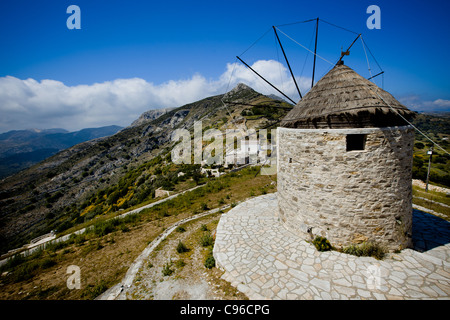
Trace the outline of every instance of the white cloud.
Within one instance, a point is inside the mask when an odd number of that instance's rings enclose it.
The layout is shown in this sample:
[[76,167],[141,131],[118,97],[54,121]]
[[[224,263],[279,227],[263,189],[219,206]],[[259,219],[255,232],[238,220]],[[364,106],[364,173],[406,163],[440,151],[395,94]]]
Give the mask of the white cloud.
[[450,108],[450,100],[438,99],[434,101],[433,100],[432,104],[439,107],[446,108]]
[[[39,128],[64,128],[68,130],[78,130],[82,128],[103,126],[115,124],[123,126],[127,126],[146,110],[168,107],[177,107],[213,95],[224,93],[232,88],[240,82],[244,83],[264,94],[279,94],[251,71],[242,64],[227,64],[226,70],[218,79],[208,80],[199,74],[195,74],[189,79],[173,80],[157,85],[140,78],[121,79],[88,85],[67,86],[60,81],[50,80],[37,81],[33,79],[22,80],[11,76],[0,77],[0,133],[14,129]],[[298,94],[287,70],[282,64],[273,60],[260,60],[251,65],[254,69],[293,99],[298,101]],[[309,88],[310,78],[296,78],[303,94]]]
[[[251,67],[257,72],[292,99],[298,101],[299,97],[293,81],[286,67],[278,62],[273,60],[258,60]],[[240,82],[242,82],[248,85],[257,91],[264,94],[275,94],[281,96],[279,92],[278,92],[265,82],[245,66],[241,64],[228,64],[226,72],[220,77],[221,82],[227,82],[231,79],[230,89]],[[311,79],[304,77],[296,77],[296,81],[303,96],[310,88]]]
[[400,98],[399,101],[405,105],[405,106],[414,111],[429,112],[450,112],[450,100],[441,99],[431,100],[422,100],[419,96],[415,95],[410,95],[412,96],[408,96]]

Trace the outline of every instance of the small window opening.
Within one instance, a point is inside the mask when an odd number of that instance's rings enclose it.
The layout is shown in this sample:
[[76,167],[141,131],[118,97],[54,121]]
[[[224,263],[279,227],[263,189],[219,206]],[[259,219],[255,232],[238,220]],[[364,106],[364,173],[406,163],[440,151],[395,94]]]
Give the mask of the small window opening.
[[366,135],[364,134],[350,134],[346,136],[346,151],[363,150],[365,149]]
[[289,163],[292,163],[292,158],[289,158]]

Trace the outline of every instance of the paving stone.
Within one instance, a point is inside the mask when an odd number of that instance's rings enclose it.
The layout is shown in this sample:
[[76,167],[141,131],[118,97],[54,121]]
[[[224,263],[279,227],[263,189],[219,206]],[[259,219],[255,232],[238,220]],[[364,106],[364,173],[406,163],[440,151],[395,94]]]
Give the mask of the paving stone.
[[372,292],[372,293],[377,300],[386,300],[385,294],[384,296],[382,293],[376,292]]
[[356,265],[354,261],[350,260],[348,263],[348,265],[353,272],[357,271],[356,270]]
[[421,289],[427,296],[427,297],[431,298],[435,298],[438,297],[439,294],[435,291],[432,289],[428,287],[422,287]]
[[306,293],[306,289],[304,287],[300,287],[292,291],[292,293],[297,295],[297,297],[299,297],[303,296],[304,293]]
[[313,286],[320,288],[320,289],[328,292],[329,290],[330,292],[330,282],[328,281],[317,278],[313,278],[310,282]]
[[421,298],[425,298],[428,296],[425,293],[421,292],[418,291],[420,290],[416,290],[408,289],[407,291],[406,289],[406,294],[414,299]]
[[332,299],[331,295],[327,292],[323,291],[325,292],[321,292],[321,297],[326,300],[330,300]]
[[387,293],[386,298],[388,300],[403,300],[405,299],[401,296],[389,295]]
[[331,299],[334,300],[340,300],[342,299],[340,294],[335,290],[331,290]]
[[443,282],[439,281],[436,285],[441,288],[444,292],[447,292],[447,296],[450,291],[450,283],[449,281]]
[[334,265],[334,269],[337,270],[343,270],[343,266],[339,263],[337,263]]
[[287,288],[284,288],[280,290],[278,294],[279,297],[284,300],[287,298],[287,294],[288,292]]
[[392,271],[391,274],[391,276],[395,277],[402,280],[405,280],[407,277],[405,273],[396,271]]
[[274,280],[272,277],[271,279],[261,286],[261,288],[265,289],[268,288],[272,288],[274,285]]
[[298,298],[297,294],[292,293],[288,293],[287,296],[287,300],[297,300]]
[[364,298],[369,298],[371,297],[371,293],[369,291],[361,289],[358,289],[357,292],[358,295]]
[[333,279],[333,283],[343,286],[351,287],[351,283],[344,278],[336,278],[338,279]]
[[294,261],[296,260],[293,260],[289,259],[285,261],[285,264],[290,268],[294,268],[298,267],[299,264],[296,262]]
[[299,270],[292,268],[291,267],[288,271],[288,274],[292,276],[295,280],[296,279],[303,281],[309,281],[309,278],[307,274]]
[[356,294],[356,290],[354,288],[345,286],[334,286],[334,289],[338,292],[342,294],[348,298],[350,298]]
[[274,263],[275,267],[279,270],[283,270],[288,269],[288,266],[280,261],[278,260],[277,259]]
[[[286,230],[279,220],[277,214],[278,209],[276,194],[270,194],[251,199],[235,207],[222,217],[217,227],[214,254],[217,264],[225,271],[222,277],[240,289],[251,299],[428,299],[449,299],[450,285],[450,244],[445,244],[423,253],[408,249],[396,254],[391,254],[382,261],[367,257],[356,257],[333,251],[325,252],[318,252],[314,246]],[[433,234],[432,225],[428,216],[420,215],[421,222],[427,223],[426,232],[420,233],[423,237]],[[441,226],[438,233],[450,237],[448,223],[445,227]],[[379,275],[369,273],[374,266],[378,268]],[[374,290],[368,288],[374,285]]]
[[281,290],[280,286],[276,285],[271,288],[274,294],[277,295],[280,291]]
[[397,291],[399,290],[397,289],[393,286],[392,286],[389,291],[389,295],[400,296],[402,295],[401,292]]
[[309,274],[310,275],[314,275],[314,276],[316,275],[316,271],[315,270],[312,266],[308,265],[301,265],[301,270],[304,272]]

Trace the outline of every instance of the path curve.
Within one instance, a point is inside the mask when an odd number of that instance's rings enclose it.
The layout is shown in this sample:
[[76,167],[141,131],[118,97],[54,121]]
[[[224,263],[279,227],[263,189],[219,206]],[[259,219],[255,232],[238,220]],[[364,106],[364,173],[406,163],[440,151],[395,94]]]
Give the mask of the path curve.
[[220,211],[227,209],[232,205],[225,205],[225,206],[207,211],[203,213],[194,215],[194,216],[180,220],[176,222],[163,232],[148,245],[143,251],[135,260],[129,268],[126,274],[122,280],[117,284],[110,288],[102,294],[94,300],[111,300],[122,299],[120,296],[123,291],[130,288],[138,272],[142,266],[144,261],[145,261],[157,246],[179,226],[193,220],[195,220]]

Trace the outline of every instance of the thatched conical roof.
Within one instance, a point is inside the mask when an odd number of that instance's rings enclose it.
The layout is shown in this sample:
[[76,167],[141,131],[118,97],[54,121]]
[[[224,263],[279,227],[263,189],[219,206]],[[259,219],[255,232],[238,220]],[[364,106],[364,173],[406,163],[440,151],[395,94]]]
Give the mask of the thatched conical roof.
[[366,127],[382,127],[408,124],[397,113],[408,119],[414,116],[414,112],[410,111],[390,94],[363,77],[347,66],[341,64],[336,66],[321,79],[313,87],[303,98],[285,117],[281,123],[281,127],[298,128],[343,128]]

